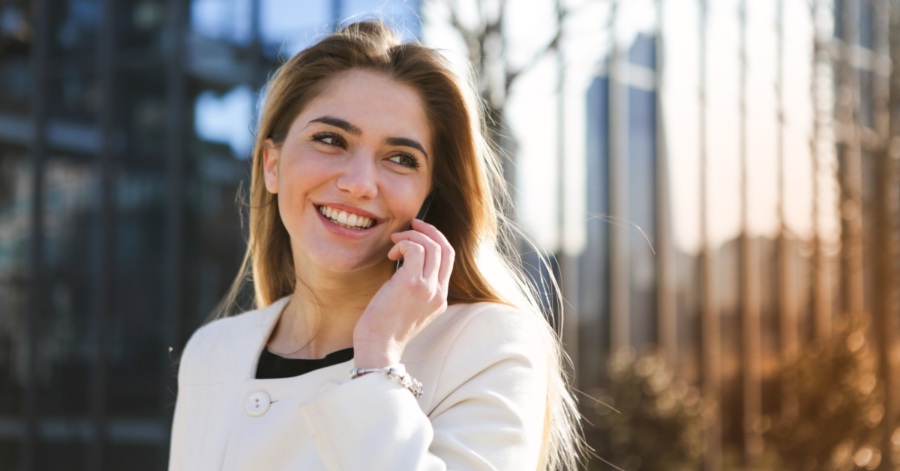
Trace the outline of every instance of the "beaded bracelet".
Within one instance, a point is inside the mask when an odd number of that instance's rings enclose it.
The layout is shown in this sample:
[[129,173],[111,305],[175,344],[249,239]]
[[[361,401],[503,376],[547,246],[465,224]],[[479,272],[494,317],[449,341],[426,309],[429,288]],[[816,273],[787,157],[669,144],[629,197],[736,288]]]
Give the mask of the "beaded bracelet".
[[417,398],[421,397],[423,390],[422,384],[418,381],[406,373],[405,368],[402,364],[394,367],[360,369],[356,368],[352,369],[350,375],[352,380],[367,373],[374,372],[378,372],[385,373],[391,379],[398,382],[407,389]]

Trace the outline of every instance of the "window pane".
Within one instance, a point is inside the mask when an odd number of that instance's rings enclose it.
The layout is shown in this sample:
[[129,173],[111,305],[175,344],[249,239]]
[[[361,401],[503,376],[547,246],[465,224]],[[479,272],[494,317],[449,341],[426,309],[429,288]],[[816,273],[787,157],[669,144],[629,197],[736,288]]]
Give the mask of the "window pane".
[[109,367],[107,411],[112,415],[155,415],[159,413],[162,394],[162,372],[167,360],[167,352],[161,342],[160,320],[164,295],[162,286],[163,266],[165,259],[165,222],[164,209],[166,181],[164,172],[139,166],[119,169],[114,185],[114,198],[115,214],[112,302],[112,308],[107,328],[109,333],[107,354]]
[[17,418],[21,398],[21,389],[26,371],[26,356],[29,345],[26,333],[27,307],[31,226],[32,171],[27,159],[27,154],[12,146],[0,144],[0,313],[0,368],[0,417]]
[[123,72],[117,76],[117,85],[114,138],[118,145],[113,147],[120,153],[115,159],[132,162],[142,161],[156,169],[162,169],[165,165],[166,125],[167,121],[166,82],[163,70],[155,69],[150,70],[143,69]]
[[168,448],[166,447],[141,445],[137,444],[116,444],[108,447],[104,457],[104,469],[111,470],[147,471],[154,470],[163,470],[167,468],[168,462]]
[[95,49],[97,42],[97,35],[101,18],[101,6],[99,0],[49,0],[46,8],[49,13],[49,28],[51,32],[50,41],[50,50],[52,56],[80,55],[87,54]]
[[116,2],[117,7],[121,9],[118,16],[117,25],[119,29],[117,40],[117,47],[124,49],[141,49],[145,54],[148,50],[162,52],[164,28],[166,24],[167,2],[159,0],[131,0],[126,2]]
[[87,447],[83,443],[73,442],[42,441],[39,445],[35,457],[34,468],[40,470],[56,470],[79,471],[85,469]]
[[99,207],[99,179],[94,164],[78,158],[57,156],[45,163],[44,204],[43,210],[44,230],[44,285],[39,288],[46,297],[44,316],[38,322],[39,328],[33,334],[36,345],[34,373],[38,389],[37,411],[39,415],[82,415],[89,409],[90,380],[96,360],[94,347],[96,339],[93,335],[92,321],[97,308],[97,283],[101,253]]
[[[224,40],[239,45],[245,45],[249,44],[251,37],[252,0],[192,0],[191,4],[190,23],[191,28],[194,33],[210,38]],[[298,5],[310,2],[297,2]]]

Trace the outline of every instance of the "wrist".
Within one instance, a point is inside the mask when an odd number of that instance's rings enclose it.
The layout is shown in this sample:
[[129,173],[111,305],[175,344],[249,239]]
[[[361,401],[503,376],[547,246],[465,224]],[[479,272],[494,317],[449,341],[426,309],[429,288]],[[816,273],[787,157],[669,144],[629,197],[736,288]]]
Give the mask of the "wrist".
[[359,369],[378,368],[386,367],[396,365],[400,363],[399,361],[392,361],[386,358],[373,357],[371,358],[354,358],[354,367]]
[[385,368],[361,369],[356,368],[350,371],[351,380],[363,375],[374,373],[381,373],[386,374],[388,378],[397,382],[402,386],[409,390],[414,396],[417,399],[421,397],[423,393],[423,384],[410,376],[403,365],[398,365]]
[[402,351],[387,345],[383,345],[354,342],[354,366],[359,369],[368,368],[381,368],[399,364],[402,356]]

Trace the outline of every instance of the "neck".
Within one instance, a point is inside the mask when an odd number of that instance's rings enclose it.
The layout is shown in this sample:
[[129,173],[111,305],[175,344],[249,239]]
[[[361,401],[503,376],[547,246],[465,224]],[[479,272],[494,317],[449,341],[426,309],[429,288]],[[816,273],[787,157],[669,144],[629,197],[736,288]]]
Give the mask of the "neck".
[[269,340],[269,349],[274,353],[290,358],[319,359],[330,353],[353,346],[353,332],[359,319],[375,294],[393,274],[396,261],[386,260],[364,269],[341,273],[325,270],[311,263],[295,260],[297,271],[297,282],[294,294],[282,313]]

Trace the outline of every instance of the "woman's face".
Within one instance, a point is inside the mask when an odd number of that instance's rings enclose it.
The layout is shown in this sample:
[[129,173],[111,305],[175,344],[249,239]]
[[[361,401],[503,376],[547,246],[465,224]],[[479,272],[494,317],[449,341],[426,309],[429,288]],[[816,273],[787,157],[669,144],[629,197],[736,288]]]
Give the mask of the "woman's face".
[[334,79],[319,96],[312,100],[293,122],[280,150],[269,145],[264,154],[265,183],[269,192],[276,193],[281,218],[290,236],[296,262],[305,264],[312,263],[329,271],[346,272],[390,262],[386,256],[393,244],[389,235],[408,229],[429,191],[433,156],[427,119],[420,99],[415,90],[375,72],[352,69]]

